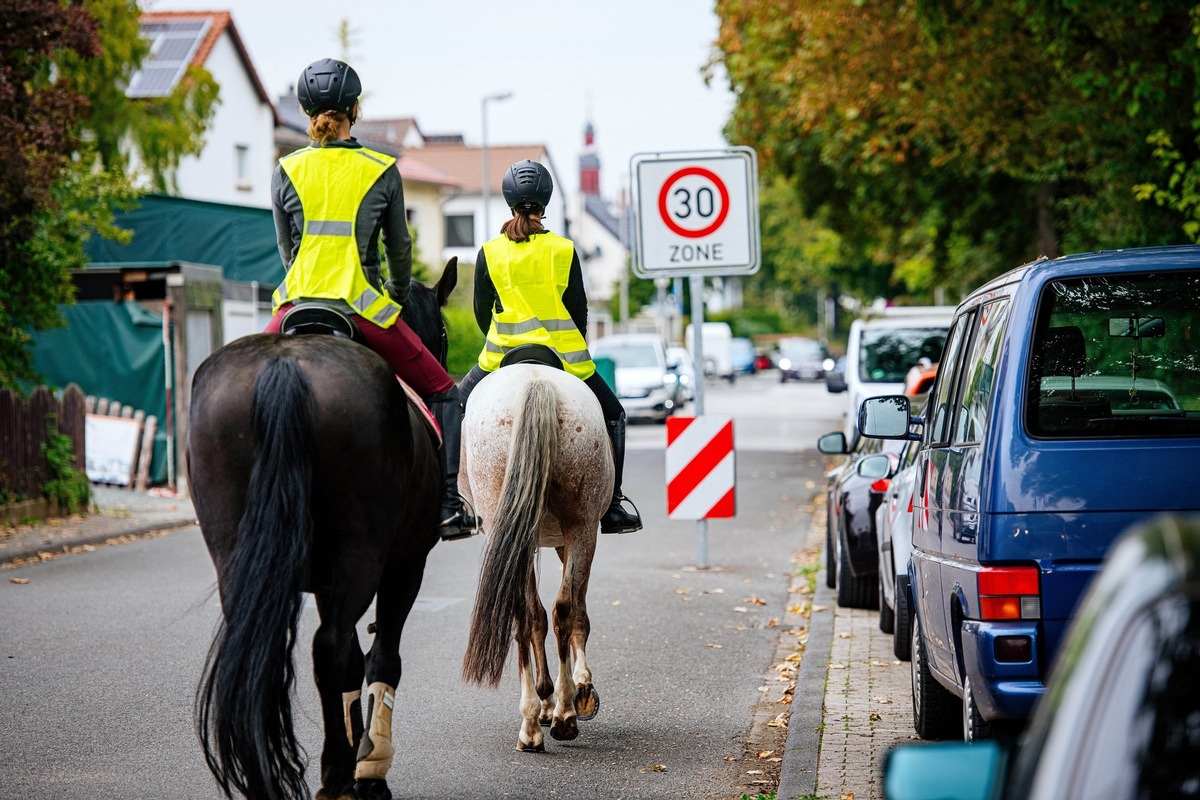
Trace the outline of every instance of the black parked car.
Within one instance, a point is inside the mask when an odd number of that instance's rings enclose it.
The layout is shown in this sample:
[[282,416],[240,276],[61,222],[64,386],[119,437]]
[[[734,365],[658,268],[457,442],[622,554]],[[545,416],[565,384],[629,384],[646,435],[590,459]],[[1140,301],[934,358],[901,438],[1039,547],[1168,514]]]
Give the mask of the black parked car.
[[1129,531],[1114,545],[1084,597],[1054,663],[1044,694],[1038,700],[1028,729],[1018,741],[989,740],[971,743],[905,745],[890,751],[884,766],[884,791],[889,800],[1039,800],[1180,798],[1200,795],[1200,518],[1163,516]]
[[[904,442],[858,437],[852,447],[848,445],[845,435],[841,431],[825,434],[817,440],[818,451],[828,455],[846,455],[846,460],[827,475],[826,581],[829,588],[836,588],[838,606],[872,609],[878,607],[878,562],[875,517],[888,489],[890,475],[898,463],[897,455]],[[862,477],[857,468],[862,458],[881,453],[891,454],[892,469],[885,477]]]

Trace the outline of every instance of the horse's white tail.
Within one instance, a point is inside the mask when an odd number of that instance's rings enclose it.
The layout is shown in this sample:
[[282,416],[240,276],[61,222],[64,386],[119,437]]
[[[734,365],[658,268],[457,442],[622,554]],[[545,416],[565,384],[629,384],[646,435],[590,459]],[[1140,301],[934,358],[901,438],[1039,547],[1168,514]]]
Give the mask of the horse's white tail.
[[558,396],[553,384],[535,377],[526,387],[523,404],[515,417],[505,473],[495,519],[487,522],[487,540],[462,670],[464,680],[496,687],[499,683],[510,646],[514,621],[522,624],[527,614],[526,587],[531,584],[547,489],[558,449]]

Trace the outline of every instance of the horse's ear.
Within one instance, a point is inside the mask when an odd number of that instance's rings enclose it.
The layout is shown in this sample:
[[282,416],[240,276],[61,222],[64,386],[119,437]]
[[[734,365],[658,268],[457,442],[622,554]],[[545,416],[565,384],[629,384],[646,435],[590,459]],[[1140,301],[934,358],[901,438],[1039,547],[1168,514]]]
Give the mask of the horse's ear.
[[439,307],[445,307],[448,303],[450,295],[453,291],[457,284],[458,276],[457,266],[458,258],[455,256],[449,259],[439,280],[436,285],[436,294]]

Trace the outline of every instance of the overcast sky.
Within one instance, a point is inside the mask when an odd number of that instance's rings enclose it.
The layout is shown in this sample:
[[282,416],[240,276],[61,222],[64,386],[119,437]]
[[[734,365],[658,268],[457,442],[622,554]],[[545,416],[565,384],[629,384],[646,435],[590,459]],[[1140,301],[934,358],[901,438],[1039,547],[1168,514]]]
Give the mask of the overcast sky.
[[483,97],[511,91],[511,99],[488,102],[488,144],[546,143],[555,168],[572,194],[578,190],[578,164],[586,121],[594,123],[604,196],[615,200],[621,188],[628,188],[630,158],[636,153],[719,149],[727,146],[721,132],[734,104],[723,71],[709,88],[700,71],[710,56],[718,25],[711,0],[521,0],[441,0],[343,3],[303,0],[143,0],[146,10],[229,10],[262,82],[273,99],[287,91],[310,61],[341,55],[336,30],[345,18],[355,35],[348,56],[364,82],[364,118],[414,117],[423,133],[461,133],[470,145],[481,144]]

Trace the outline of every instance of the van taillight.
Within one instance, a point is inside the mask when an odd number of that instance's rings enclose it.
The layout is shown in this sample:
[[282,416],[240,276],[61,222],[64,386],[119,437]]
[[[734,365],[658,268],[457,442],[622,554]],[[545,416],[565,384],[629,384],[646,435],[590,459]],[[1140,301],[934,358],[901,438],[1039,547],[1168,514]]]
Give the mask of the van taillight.
[[981,620],[1024,620],[1040,618],[1039,570],[1035,567],[996,567],[980,569],[977,578]]

